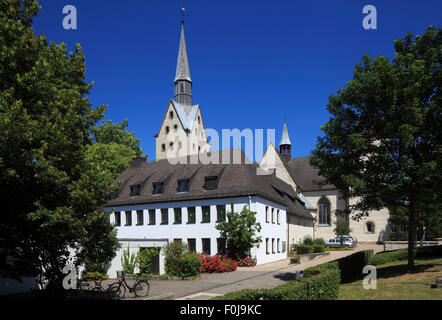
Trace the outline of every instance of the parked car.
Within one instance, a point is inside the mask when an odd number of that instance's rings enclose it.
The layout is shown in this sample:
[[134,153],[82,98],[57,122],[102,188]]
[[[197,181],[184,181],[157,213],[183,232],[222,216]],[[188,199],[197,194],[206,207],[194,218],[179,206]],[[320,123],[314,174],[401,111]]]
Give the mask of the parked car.
[[[341,247],[341,238],[339,237],[336,238],[327,240],[325,243],[326,248],[334,248]],[[343,246],[346,247],[354,247],[355,245],[351,237],[344,237],[344,242]]]
[[344,235],[344,237],[348,237],[352,239],[354,244],[356,245],[358,243],[357,239],[353,236],[349,235]]

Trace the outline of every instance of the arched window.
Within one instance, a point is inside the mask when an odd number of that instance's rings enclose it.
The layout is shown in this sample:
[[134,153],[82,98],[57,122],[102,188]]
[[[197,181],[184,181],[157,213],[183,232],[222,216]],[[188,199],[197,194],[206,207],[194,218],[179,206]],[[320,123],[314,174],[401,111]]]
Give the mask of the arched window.
[[165,133],[168,134],[169,132],[169,126],[166,126],[165,129]]
[[170,111],[169,116],[170,119],[173,119],[174,115],[172,111]]
[[375,227],[373,222],[370,221],[366,223],[366,227],[367,233],[374,233],[375,231]]
[[330,225],[330,202],[326,197],[322,197],[318,202],[318,206],[319,222],[320,225]]
[[184,84],[182,83],[180,83],[180,93],[183,93],[184,91]]
[[164,152],[166,148],[165,144],[162,144],[161,147],[161,151]]
[[178,130],[178,126],[176,123],[173,128],[174,128],[174,132],[177,132]]

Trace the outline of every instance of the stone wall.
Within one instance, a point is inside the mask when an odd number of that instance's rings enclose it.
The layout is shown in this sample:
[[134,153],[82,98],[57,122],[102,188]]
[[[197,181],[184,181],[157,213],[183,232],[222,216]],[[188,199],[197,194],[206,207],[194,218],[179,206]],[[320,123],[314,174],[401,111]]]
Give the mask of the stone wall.
[[[384,251],[390,251],[409,248],[408,247],[408,241],[385,241],[384,244]],[[416,244],[417,247],[424,246],[433,246],[437,245],[442,244],[442,239],[439,241],[422,241],[424,242],[417,241]]]

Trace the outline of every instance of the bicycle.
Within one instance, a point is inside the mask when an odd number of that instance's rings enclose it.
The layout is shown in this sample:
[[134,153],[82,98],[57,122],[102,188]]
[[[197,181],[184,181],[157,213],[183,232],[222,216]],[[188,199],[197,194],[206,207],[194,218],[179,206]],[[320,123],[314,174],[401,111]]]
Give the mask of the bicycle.
[[125,272],[123,271],[117,271],[117,277],[120,279],[114,283],[109,285],[107,292],[111,297],[115,297],[124,298],[126,293],[126,288],[128,288],[130,293],[134,293],[135,297],[144,297],[148,295],[150,288],[149,283],[145,280],[136,280],[131,288],[126,281]]

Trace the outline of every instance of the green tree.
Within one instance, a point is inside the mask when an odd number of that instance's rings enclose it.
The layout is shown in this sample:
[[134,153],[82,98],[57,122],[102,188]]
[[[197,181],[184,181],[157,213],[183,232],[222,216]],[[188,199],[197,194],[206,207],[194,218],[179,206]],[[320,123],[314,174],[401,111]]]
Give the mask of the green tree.
[[441,133],[441,92],[442,75],[441,68],[442,28],[429,27],[421,37],[408,34],[404,39],[395,41],[395,57],[391,62],[383,56],[379,56],[372,60],[369,55],[364,55],[361,62],[357,63],[354,72],[353,80],[348,82],[345,88],[330,96],[327,108],[332,116],[322,129],[326,135],[319,137],[311,162],[328,181],[336,185],[346,199],[353,198],[357,201],[347,209],[347,213],[357,212],[353,218],[358,219],[374,209],[388,208],[391,215],[407,217],[409,238],[408,264],[410,268],[414,266],[414,251],[417,226],[419,215],[432,205],[441,203],[442,158]]
[[227,252],[234,259],[245,259],[250,253],[250,251],[256,244],[257,248],[262,240],[260,236],[255,235],[261,231],[261,226],[259,222],[256,221],[256,212],[250,211],[245,205],[240,213],[234,211],[233,204],[232,202],[230,212],[227,212],[227,221],[217,224],[216,229],[220,231],[220,236],[226,240]]
[[94,143],[88,146],[86,153],[86,160],[94,164],[102,173],[102,177],[106,183],[110,184],[125,170],[128,168],[133,158],[140,157],[147,158],[147,155],[143,155],[141,147],[139,146],[140,140],[135,138],[133,132],[127,131],[128,121],[126,120],[120,123],[114,123],[110,120],[102,122],[100,126],[95,126],[92,131],[94,139]]
[[108,185],[102,181],[100,169],[84,158],[87,147],[92,143],[91,136],[93,127],[103,116],[106,106],[92,108],[88,96],[92,85],[85,82],[85,58],[79,45],[68,54],[65,44],[48,43],[44,35],[35,35],[31,24],[40,8],[36,0],[0,0],[0,195],[3,213],[0,222],[0,276],[17,278],[28,275],[37,275],[41,284],[48,289],[61,289],[63,276],[62,270],[68,260],[71,249],[80,253],[75,263],[84,263],[89,255],[102,254],[101,260],[109,260],[114,256],[117,243],[108,215],[102,211],[110,190]]

